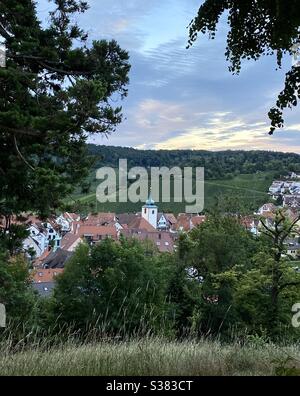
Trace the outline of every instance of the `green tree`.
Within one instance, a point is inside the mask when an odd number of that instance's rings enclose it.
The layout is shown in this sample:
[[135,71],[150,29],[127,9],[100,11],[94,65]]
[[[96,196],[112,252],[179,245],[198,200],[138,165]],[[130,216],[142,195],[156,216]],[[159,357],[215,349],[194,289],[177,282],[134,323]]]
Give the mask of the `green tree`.
[[[300,42],[300,10],[298,0],[205,0],[199,9],[198,14],[190,24],[189,39],[189,45],[193,44],[199,35],[208,33],[211,38],[215,37],[219,20],[223,13],[227,14],[228,23],[230,27],[227,38],[226,58],[230,63],[229,70],[236,74],[240,73],[242,60],[257,60],[263,56],[277,54],[277,66],[281,67],[282,59],[285,54],[293,55]],[[300,68],[294,65],[286,75],[285,86],[284,90],[279,94],[276,106],[270,110],[269,115],[271,122],[270,134],[284,125],[283,114],[284,109],[296,106],[299,98]]]
[[0,67],[0,147],[2,154],[0,158],[0,215],[10,215],[33,209],[46,217],[52,209],[58,208],[60,202],[87,173],[91,160],[87,154],[85,142],[88,135],[97,133],[110,134],[122,120],[121,107],[113,107],[110,97],[123,99],[127,94],[128,74],[130,69],[128,53],[120,48],[115,41],[94,41],[89,47],[87,43],[87,34],[76,24],[76,14],[85,12],[88,7],[86,1],[76,0],[53,0],[54,10],[50,12],[49,26],[43,27],[37,16],[35,2],[31,0],[3,0],[0,4],[0,36],[5,39],[6,53],[6,67]]
[[[100,244],[90,248],[86,245],[80,245],[72,258],[67,264],[64,273],[57,280],[57,285],[54,292],[53,309],[53,316],[61,323],[71,323],[80,328],[84,328],[87,324],[98,327],[104,331],[125,334],[135,331],[145,331],[151,329],[159,330],[163,324],[165,304],[166,272],[167,268],[156,253],[146,255],[143,244],[134,239],[130,240],[121,239],[119,244],[112,240],[106,239]],[[149,245],[146,249],[149,253]]]
[[286,257],[287,245],[286,247],[287,240],[295,231],[297,222],[299,221],[300,217],[297,217],[294,221],[290,221],[285,215],[283,210],[279,210],[276,214],[273,225],[271,226],[267,225],[265,220],[261,218],[261,223],[263,227],[263,233],[269,242],[270,248],[270,258],[263,267],[266,273],[269,277],[270,306],[268,315],[269,321],[269,332],[274,338],[279,334],[280,326],[280,305],[281,295],[291,288],[299,288],[300,282],[300,275],[294,271],[288,263]]
[[274,276],[273,278],[274,268],[278,267],[268,249],[258,253],[253,260],[253,268],[242,274],[235,288],[234,295],[234,303],[236,307],[237,314],[237,326],[240,330],[241,334],[246,328],[248,333],[261,336],[265,335],[274,340],[283,339],[287,340],[287,336],[291,339],[297,336],[297,329],[292,328],[291,321],[291,309],[295,302],[299,301],[300,295],[299,285],[295,283],[297,275],[288,260],[282,260],[280,267],[284,287],[280,289],[273,307],[274,295]]
[[26,322],[30,321],[33,311],[35,302],[37,299],[31,286],[31,279],[26,260],[20,255],[9,259],[8,254],[0,253],[0,303],[4,304],[6,308],[8,322],[18,325],[25,325]]
[[247,231],[243,228],[235,217],[227,216],[217,214],[209,216],[207,221],[200,226],[194,229],[180,241],[179,252],[187,267],[196,269],[197,277],[202,276],[201,291],[201,307],[198,313],[198,326],[201,333],[207,334],[208,333],[217,334],[221,332],[225,334],[230,327],[236,322],[236,315],[234,301],[234,291],[239,279],[242,274],[251,268],[253,254],[259,250],[259,242]]

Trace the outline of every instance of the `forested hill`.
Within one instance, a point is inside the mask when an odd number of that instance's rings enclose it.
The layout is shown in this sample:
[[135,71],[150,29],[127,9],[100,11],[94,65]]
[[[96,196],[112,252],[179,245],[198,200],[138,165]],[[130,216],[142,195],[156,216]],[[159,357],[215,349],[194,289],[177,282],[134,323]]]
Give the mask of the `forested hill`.
[[89,144],[88,149],[90,154],[96,157],[94,168],[105,166],[118,167],[119,158],[128,160],[128,167],[139,166],[145,167],[156,166],[165,166],[169,167],[176,166],[182,167],[186,166],[201,167],[205,167],[206,178],[212,179],[226,177],[230,178],[239,174],[250,174],[252,173],[270,171],[278,172],[278,176],[282,175],[290,171],[300,172],[300,155],[293,153],[285,153],[266,151],[230,151],[232,150],[214,152],[199,150],[140,150],[132,148]]

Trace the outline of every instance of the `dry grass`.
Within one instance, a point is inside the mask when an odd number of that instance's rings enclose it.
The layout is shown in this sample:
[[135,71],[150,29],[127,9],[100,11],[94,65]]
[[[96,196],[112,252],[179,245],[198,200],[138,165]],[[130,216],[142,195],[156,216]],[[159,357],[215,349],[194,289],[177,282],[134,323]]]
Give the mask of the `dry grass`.
[[179,375],[196,376],[209,376],[222,375],[236,376],[240,375],[255,376],[263,376],[274,375],[277,362],[284,361],[287,355],[300,360],[300,346],[281,347],[271,344],[267,344],[263,346],[252,345],[242,346],[238,344],[223,345],[219,342],[203,341],[168,342],[160,339],[146,339],[119,343],[113,342],[104,342],[79,346],[69,345],[51,348],[47,351],[37,348],[29,349],[13,353],[2,349],[0,356],[0,375],[23,375],[28,376],[43,375],[56,376],[63,375],[72,376],[76,375],[107,376],[142,376],[146,375],[153,376],[175,376]]

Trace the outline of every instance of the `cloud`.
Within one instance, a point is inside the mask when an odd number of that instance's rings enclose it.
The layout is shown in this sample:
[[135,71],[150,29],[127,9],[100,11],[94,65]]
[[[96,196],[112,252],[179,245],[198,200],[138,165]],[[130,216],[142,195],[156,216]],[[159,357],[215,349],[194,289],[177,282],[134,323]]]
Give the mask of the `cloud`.
[[[285,73],[291,67],[291,58],[284,59],[282,70],[276,72],[276,61],[274,57],[266,57],[257,62],[244,62],[240,76],[232,76],[228,70],[228,65],[224,56],[228,27],[224,17],[219,25],[217,35],[213,41],[202,35],[191,49],[186,49],[188,38],[187,26],[196,13],[202,1],[196,0],[154,0],[146,2],[139,0],[89,0],[90,8],[85,15],[76,17],[80,25],[90,32],[90,40],[102,38],[109,39],[115,38],[123,48],[129,51],[132,68],[130,74],[129,96],[123,103],[124,122],[118,127],[118,131],[107,139],[97,135],[90,140],[96,143],[138,147],[143,148],[204,148],[213,150],[230,149],[267,149],[300,152],[300,126],[299,122],[300,108],[285,112],[286,127],[272,137],[268,135],[269,127],[268,111],[276,102],[276,96],[282,90]],[[42,0],[37,3],[41,14],[45,19],[46,12],[50,7],[48,1]]]

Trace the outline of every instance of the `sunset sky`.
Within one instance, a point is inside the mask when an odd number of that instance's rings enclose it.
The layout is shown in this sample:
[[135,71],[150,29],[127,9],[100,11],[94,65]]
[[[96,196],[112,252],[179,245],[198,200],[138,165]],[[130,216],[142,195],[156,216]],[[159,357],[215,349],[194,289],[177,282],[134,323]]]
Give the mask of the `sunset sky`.
[[[99,136],[91,141],[98,144],[128,146],[145,149],[203,149],[212,150],[235,149],[264,149],[282,151],[300,152],[300,107],[285,112],[286,127],[272,137],[268,136],[269,124],[267,113],[276,101],[276,96],[283,87],[285,72],[291,67],[292,59],[285,58],[283,70],[276,71],[276,63],[274,58],[266,57],[257,62],[244,63],[240,76],[230,74],[224,55],[226,44],[227,23],[224,17],[220,23],[215,41],[201,35],[193,47],[187,50],[188,33],[187,26],[198,10],[201,0],[153,0],[149,1],[135,0],[89,0],[90,8],[86,14],[77,18],[80,23],[90,34],[90,41],[103,38],[116,39],[123,48],[129,51],[132,68],[130,74],[129,94],[123,103],[124,122],[120,125],[115,133],[107,139]],[[51,7],[47,0],[40,0],[37,4],[41,19],[45,20]]]

